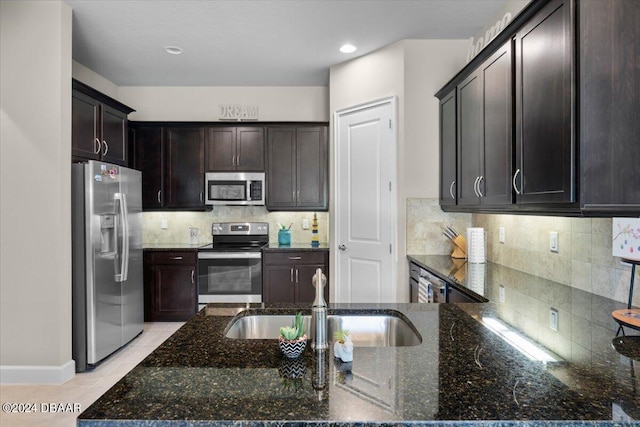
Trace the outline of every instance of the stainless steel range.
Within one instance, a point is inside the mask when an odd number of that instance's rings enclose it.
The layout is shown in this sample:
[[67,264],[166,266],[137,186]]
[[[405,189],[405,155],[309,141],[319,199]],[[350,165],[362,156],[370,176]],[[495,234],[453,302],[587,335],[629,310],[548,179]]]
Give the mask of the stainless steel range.
[[198,250],[198,271],[199,303],[204,304],[214,302],[262,302],[262,249],[268,245],[269,235],[269,224],[264,222],[254,223],[232,223],[212,223],[212,243],[203,247]]

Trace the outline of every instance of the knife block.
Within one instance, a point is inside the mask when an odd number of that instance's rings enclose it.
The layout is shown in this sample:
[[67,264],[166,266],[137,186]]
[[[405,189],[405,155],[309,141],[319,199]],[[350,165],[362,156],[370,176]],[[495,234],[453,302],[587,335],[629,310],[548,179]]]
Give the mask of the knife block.
[[453,239],[454,248],[451,254],[451,258],[458,259],[467,259],[467,253],[466,251],[467,247],[467,243],[465,237],[461,235],[459,235]]

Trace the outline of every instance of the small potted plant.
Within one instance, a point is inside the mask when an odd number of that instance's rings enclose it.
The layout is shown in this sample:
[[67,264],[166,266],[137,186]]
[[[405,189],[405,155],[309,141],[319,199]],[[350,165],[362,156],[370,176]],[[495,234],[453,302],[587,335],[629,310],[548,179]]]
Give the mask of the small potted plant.
[[281,327],[280,330],[279,345],[282,352],[289,358],[297,358],[305,350],[307,337],[304,330],[302,315],[299,311],[296,316],[292,325],[290,326]]
[[341,360],[343,362],[349,362],[353,361],[353,345],[352,338],[348,330],[339,330],[334,333],[334,338],[336,342],[334,344],[334,357]]

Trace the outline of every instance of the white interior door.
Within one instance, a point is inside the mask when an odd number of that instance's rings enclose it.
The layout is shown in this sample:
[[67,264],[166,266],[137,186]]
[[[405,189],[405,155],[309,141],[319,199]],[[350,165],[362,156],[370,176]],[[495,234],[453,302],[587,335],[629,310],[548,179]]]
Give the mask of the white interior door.
[[336,112],[335,124],[336,132],[336,191],[336,223],[337,265],[336,302],[347,303],[364,303],[395,302],[396,298],[393,261],[395,249],[392,244],[394,240],[396,227],[395,190],[396,148],[395,97],[348,110]]

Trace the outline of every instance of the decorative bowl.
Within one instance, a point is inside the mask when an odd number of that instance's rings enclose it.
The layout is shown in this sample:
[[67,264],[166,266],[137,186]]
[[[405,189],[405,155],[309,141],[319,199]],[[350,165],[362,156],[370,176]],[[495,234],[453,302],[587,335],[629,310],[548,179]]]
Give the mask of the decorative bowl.
[[287,357],[292,359],[296,358],[300,356],[304,350],[306,346],[307,337],[308,336],[304,335],[296,340],[285,340],[281,335],[278,340],[280,348],[283,354]]

